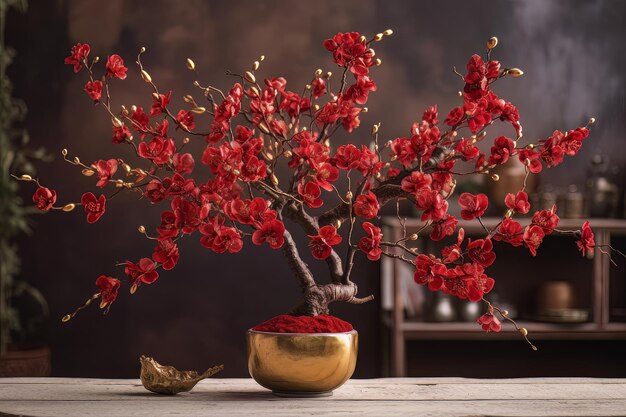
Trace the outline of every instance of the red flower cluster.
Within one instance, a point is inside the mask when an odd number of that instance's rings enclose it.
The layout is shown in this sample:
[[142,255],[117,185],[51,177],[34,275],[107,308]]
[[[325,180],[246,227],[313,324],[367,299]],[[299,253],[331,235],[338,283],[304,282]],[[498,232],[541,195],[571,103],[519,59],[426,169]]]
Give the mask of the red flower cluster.
[[84,193],[81,198],[81,203],[87,216],[86,217],[88,223],[92,224],[99,220],[105,211],[106,201],[106,197],[101,194],[97,199],[94,194],[90,192]]
[[330,256],[332,251],[332,247],[341,243],[342,237],[337,234],[337,229],[330,225],[320,227],[318,235],[313,236],[309,236],[310,240],[309,245],[311,249],[313,257],[320,260],[324,260]]
[[102,275],[96,279],[96,285],[100,292],[101,302],[99,307],[104,308],[113,303],[116,299],[118,295],[118,291],[120,286],[120,282],[118,279],[108,276]]
[[45,212],[51,210],[56,201],[57,197],[56,191],[49,189],[45,187],[39,187],[35,192],[32,199],[38,209]]

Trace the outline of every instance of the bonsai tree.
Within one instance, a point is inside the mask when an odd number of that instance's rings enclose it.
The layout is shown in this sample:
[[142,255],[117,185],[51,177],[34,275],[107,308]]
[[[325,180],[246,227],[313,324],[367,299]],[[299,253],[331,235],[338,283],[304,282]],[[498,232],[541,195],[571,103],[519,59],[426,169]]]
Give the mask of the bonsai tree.
[[[318,68],[306,86],[292,91],[282,76],[260,76],[263,55],[241,74],[228,72],[236,81],[226,92],[206,82],[194,81],[197,94],[184,95],[185,108],[175,109],[169,104],[173,92],[159,87],[142,63],[143,47],[136,58],[137,69],[151,95],[151,106],[113,104],[110,88],[128,76],[124,58],[114,54],[107,57],[104,70],[98,70],[99,57],[90,58],[90,45],[77,43],[64,61],[86,77],[85,92],[111,119],[113,144],[133,147],[138,161],[114,159],[84,163],[64,149],[61,155],[102,189],[113,188],[109,194],[87,192],[77,201],[57,205],[57,194],[26,175],[16,178],[38,183],[33,200],[41,211],[60,210],[69,212],[81,205],[90,224],[99,220],[112,196],[122,192],[133,192],[144,199],[139,204],[163,204],[160,220],[137,229],[155,244],[152,255],[123,263],[131,293],[157,280],[160,270],[173,270],[179,259],[178,239],[193,238],[215,253],[237,253],[245,243],[280,250],[302,290],[302,299],[291,314],[313,316],[328,312],[332,302],[360,304],[373,300],[372,295],[360,295],[351,274],[356,257],[377,261],[383,256],[399,259],[415,267],[415,281],[434,291],[442,291],[463,299],[486,302],[489,310],[478,321],[486,331],[500,331],[500,318],[510,320],[506,311],[500,310],[485,298],[495,284],[486,269],[495,262],[494,240],[535,254],[546,234],[569,233],[582,253],[595,250],[594,236],[586,221],[578,231],[560,231],[555,208],[534,212],[531,224],[524,228],[513,217],[531,211],[525,189],[513,190],[506,198],[507,210],[495,229],[484,228],[484,239],[467,240],[455,217],[448,212],[448,200],[453,197],[459,175],[487,175],[495,182],[499,178],[490,170],[516,157],[525,165],[527,176],[561,164],[566,156],[575,156],[589,133],[589,125],[566,131],[557,130],[546,139],[523,141],[519,113],[513,104],[497,96],[492,87],[500,79],[522,76],[522,70],[505,66],[490,57],[498,39],[490,38],[484,56],[471,55],[464,74],[458,73],[461,89],[458,106],[440,116],[436,104],[426,109],[420,120],[413,121],[404,137],[381,141],[380,123],[371,127],[372,147],[357,143],[333,145],[334,134],[341,129],[351,133],[358,128],[371,92],[378,90],[372,74],[381,63],[371,45],[393,34],[390,29],[369,38],[356,32],[340,33],[322,43],[339,69],[338,78]],[[410,201],[421,213],[422,228],[396,241],[387,241],[374,222],[383,206],[394,204],[398,211],[401,201]],[[103,275],[96,279],[98,290],[85,305],[62,319],[66,321],[92,301],[100,298],[100,307],[107,311],[118,296],[120,279]],[[480,221],[488,206],[487,195],[464,193],[459,196],[462,219]],[[428,237],[437,241],[451,236],[452,243],[436,254],[417,253],[407,242]],[[328,277],[315,277],[304,259],[309,256],[328,265]],[[510,136],[489,137],[488,127],[500,122],[510,125]],[[192,140],[207,142],[201,156],[187,153],[184,146]],[[297,248],[293,233],[308,235],[308,248]],[[194,61],[187,59],[186,68],[195,72]],[[478,145],[489,142],[486,153]],[[293,228],[286,227],[285,220],[290,220]],[[517,328],[525,338],[528,331]],[[337,250],[343,242],[344,254]]]

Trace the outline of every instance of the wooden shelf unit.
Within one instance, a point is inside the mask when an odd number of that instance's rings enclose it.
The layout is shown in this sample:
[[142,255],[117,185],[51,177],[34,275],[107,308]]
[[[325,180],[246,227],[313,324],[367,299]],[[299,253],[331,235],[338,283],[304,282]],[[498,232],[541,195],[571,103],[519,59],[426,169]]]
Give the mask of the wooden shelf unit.
[[[501,333],[486,333],[474,322],[428,322],[405,319],[404,297],[401,291],[402,285],[399,274],[401,260],[391,259],[393,266],[393,277],[382,276],[386,271],[381,271],[381,282],[392,279],[391,311],[382,310],[382,322],[389,334],[389,368],[386,372],[391,376],[406,376],[406,340],[511,340],[519,338],[519,333],[505,324]],[[626,323],[613,323],[609,321],[609,275],[611,266],[609,258],[598,253],[593,258],[591,303],[592,321],[578,324],[560,323],[549,323],[518,320],[519,325],[527,328],[535,340],[601,340],[626,339]],[[590,226],[594,232],[597,245],[610,244],[612,235],[626,235],[626,219],[590,219]],[[401,224],[397,217],[387,216],[382,219],[383,235],[390,241],[398,241],[402,236]],[[458,227],[463,227],[469,236],[484,233],[482,226],[476,221],[459,220]],[[584,220],[576,219],[561,219],[558,228],[564,230],[578,230]],[[418,218],[407,218],[405,225],[408,234],[415,232],[423,224]],[[425,230],[419,240],[421,251],[428,252],[429,240]],[[482,223],[491,231],[499,222],[501,218],[485,218]],[[530,223],[530,218],[516,218],[524,226]]]

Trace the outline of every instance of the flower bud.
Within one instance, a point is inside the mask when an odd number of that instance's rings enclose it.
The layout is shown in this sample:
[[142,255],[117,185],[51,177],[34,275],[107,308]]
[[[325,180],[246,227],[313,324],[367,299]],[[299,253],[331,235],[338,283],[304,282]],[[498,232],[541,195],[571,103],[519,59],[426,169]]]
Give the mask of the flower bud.
[[521,69],[517,68],[511,68],[506,71],[506,74],[514,77],[518,77],[523,75],[523,71]]
[[269,134],[270,132],[265,122],[260,122],[258,126],[261,131],[266,134]]
[[260,62],[258,61],[254,61],[253,64],[252,68],[254,71],[258,70],[260,66]]
[[183,96],[183,101],[185,101],[187,103],[194,103],[195,101],[192,96],[188,94],[188,95]]
[[145,234],[146,232],[145,226],[141,225],[137,227],[139,228],[137,229],[140,234]]
[[66,204],[62,209],[62,211],[66,212],[70,212],[75,209],[75,204],[73,203],[68,203],[70,204]]
[[121,112],[124,116],[128,116],[129,114],[128,110],[123,104],[121,107]]
[[187,58],[186,61],[186,65],[187,69],[192,71],[195,70],[195,65],[194,61],[189,58]]
[[112,117],[112,122],[113,126],[117,128],[121,128],[123,125],[123,123],[116,117]]
[[152,81],[151,77],[147,71],[143,70],[141,70],[141,76],[143,80],[147,83],[151,83]]
[[345,194],[346,199],[351,200],[353,198],[353,194],[350,190],[348,192],[347,190],[346,196]]
[[410,240],[414,241],[418,239],[418,235],[415,233],[414,233],[410,235],[409,238]]
[[524,335],[522,336],[527,336],[528,334],[528,330],[525,328],[520,328],[519,330],[520,334]]
[[274,174],[272,174],[271,177],[271,181],[274,186],[277,186],[279,183],[279,181],[276,175]]
[[491,179],[495,182],[499,181],[500,178],[498,174],[493,174],[491,177]]
[[314,107],[314,111],[318,111],[320,108],[321,107],[317,104],[315,104]]
[[285,152],[284,150],[283,156],[287,158],[291,158],[292,156],[292,152],[290,150],[286,150]]
[[122,167],[126,174],[129,174],[131,172],[131,168],[128,164],[124,163],[123,162]]
[[370,110],[366,107],[363,107],[361,110],[361,112],[366,113]]
[[182,141],[184,145],[185,144],[188,144],[190,142],[190,138],[188,137],[184,137]]
[[207,111],[205,107],[194,107],[191,111],[196,114],[202,114]]
[[138,286],[136,283],[134,284],[130,287],[130,293],[131,295],[135,293],[138,287]]
[[327,77],[325,78],[330,78],[332,76],[332,72],[330,71],[328,71],[325,76]]
[[80,159],[77,157],[76,156],[73,160],[73,161],[75,164],[79,164],[80,163]]
[[373,48],[369,48],[366,52],[370,54],[371,54],[371,55],[373,58],[376,54],[374,49]]
[[67,156],[68,152],[68,150],[64,148],[65,149],[62,149],[61,153],[63,156]]
[[94,65],[95,64],[99,62],[99,56],[96,56],[93,61]]
[[144,53],[146,52],[146,48],[145,47],[141,47],[140,49],[140,53]]
[[491,37],[487,42],[487,49],[491,50],[492,49],[496,47],[498,43],[498,38],[494,36],[495,37]]
[[338,219],[334,222],[333,226],[337,229],[339,229],[342,225],[343,224],[341,220],[339,219]]
[[375,61],[375,65],[378,66],[380,66],[382,64],[382,60],[378,58]]
[[261,54],[260,59],[261,62],[265,60],[265,56],[263,54],[262,56]]
[[366,37],[362,35],[359,39],[360,44],[361,43],[363,43],[367,42],[367,38]]
[[256,86],[252,86],[249,91],[250,91],[251,98],[252,97],[259,97],[259,91]]
[[383,36],[384,36],[383,33],[379,33],[375,35],[374,40],[374,41],[378,41],[382,40]]
[[83,175],[88,177],[94,175],[95,172],[91,169],[83,169],[82,172]]
[[508,310],[503,310],[502,309],[501,314],[503,317],[507,317],[509,314]]
[[20,180],[27,181],[32,181],[32,177],[30,175],[24,174],[20,177]]
[[71,315],[67,314],[68,315],[63,316],[62,321],[64,323],[69,321],[70,319],[71,321]]
[[244,78],[249,82],[254,84],[256,81],[256,79],[253,73],[249,71],[246,71],[244,74]]
[[321,69],[317,69],[315,72],[315,77],[318,78],[322,75],[322,71]]
[[392,29],[388,29],[383,32],[383,34],[386,36],[391,36],[393,34],[393,30]]
[[371,129],[372,134],[377,134],[379,129],[379,126],[376,124],[372,126],[372,131]]
[[306,90],[311,90],[312,87],[311,84],[306,84],[305,87]]
[[594,124],[596,120],[594,117],[591,117],[588,122],[590,124]]

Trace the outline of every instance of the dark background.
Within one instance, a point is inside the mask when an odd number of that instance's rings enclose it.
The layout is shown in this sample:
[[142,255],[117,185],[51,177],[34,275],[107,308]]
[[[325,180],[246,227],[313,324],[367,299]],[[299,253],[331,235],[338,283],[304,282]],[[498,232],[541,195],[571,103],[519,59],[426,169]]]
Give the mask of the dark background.
[[[173,89],[174,104],[181,104],[182,95],[193,91],[191,74],[184,67],[185,57],[193,57],[202,80],[226,88],[234,81],[224,75],[225,69],[244,70],[261,54],[267,55],[260,74],[286,77],[297,92],[317,68],[336,71],[321,43],[339,31],[355,30],[370,35],[392,27],[395,35],[374,46],[384,65],[372,73],[379,90],[370,96],[369,113],[362,117],[362,128],[350,136],[353,142],[368,143],[370,124],[381,120],[384,140],[404,134],[426,106],[437,103],[443,113],[458,103],[457,90],[462,87],[450,68],[463,68],[470,54],[483,51],[486,39],[495,34],[501,41],[494,55],[506,65],[523,68],[525,77],[501,81],[497,93],[518,105],[526,138],[546,137],[555,129],[569,129],[584,124],[591,115],[598,119],[591,136],[578,157],[541,175],[541,181],[560,186],[584,183],[591,155],[602,151],[616,167],[625,167],[625,2],[610,1],[440,1],[436,2],[368,1],[90,1],[31,1],[27,15],[9,13],[7,41],[19,54],[9,73],[15,84],[15,95],[24,98],[30,110],[27,125],[34,143],[43,145],[56,154],[64,147],[84,161],[112,158],[123,148],[110,145],[110,121],[102,109],[94,108],[82,90],[86,74],[75,75],[62,61],[75,42],[91,43],[92,56],[119,53],[130,68],[128,81],[112,83],[113,105],[150,105],[149,92],[132,63],[140,46],[148,48],[143,61],[161,89]],[[53,376],[137,377],[138,355],[145,354],[186,369],[198,369],[225,362],[224,376],[246,376],[244,330],[291,307],[298,299],[299,289],[278,252],[249,245],[237,255],[217,255],[201,247],[194,238],[181,241],[181,263],[152,286],[144,286],[132,297],[124,290],[106,318],[96,307],[87,309],[65,326],[59,320],[94,292],[94,280],[99,274],[124,275],[115,262],[149,256],[153,245],[136,232],[137,225],[157,226],[160,208],[124,195],[108,203],[106,215],[94,225],[86,225],[81,209],[69,214],[56,212],[34,218],[35,234],[22,240],[23,276],[44,292],[52,310],[45,337],[53,352]],[[560,375],[625,376],[624,342],[542,342],[542,352],[533,355],[523,342],[490,342],[487,334],[481,342],[410,342],[409,369],[412,375],[505,376]],[[356,377],[380,376],[383,337],[378,301],[361,306],[335,305],[332,313],[353,323],[360,333],[360,355]],[[38,166],[42,183],[57,190],[60,202],[75,201],[94,184],[60,159]],[[354,275],[362,295],[379,295],[379,265],[360,258]],[[323,264],[310,262],[322,283],[326,272]],[[27,200],[32,190],[23,191]]]

